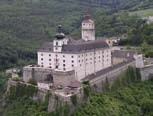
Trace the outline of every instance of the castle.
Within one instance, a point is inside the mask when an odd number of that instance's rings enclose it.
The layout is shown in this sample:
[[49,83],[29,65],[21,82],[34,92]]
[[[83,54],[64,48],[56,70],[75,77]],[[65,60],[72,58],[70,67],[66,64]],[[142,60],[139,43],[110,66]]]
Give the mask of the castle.
[[87,14],[82,22],[82,38],[77,40],[75,40],[65,35],[64,33],[61,25],[58,26],[58,30],[53,41],[53,42],[44,43],[37,53],[38,59],[37,65],[35,66],[28,66],[24,67],[23,74],[23,79],[26,83],[27,82],[31,79],[33,79],[37,82],[48,81],[54,85],[61,86],[68,86],[73,84],[74,83],[82,82],[83,79],[89,75],[94,74],[99,71],[107,68],[111,66],[112,63],[111,50],[107,43],[104,40],[100,39],[96,39],[95,34],[95,25],[93,20],[91,20],[90,16],[88,15]]

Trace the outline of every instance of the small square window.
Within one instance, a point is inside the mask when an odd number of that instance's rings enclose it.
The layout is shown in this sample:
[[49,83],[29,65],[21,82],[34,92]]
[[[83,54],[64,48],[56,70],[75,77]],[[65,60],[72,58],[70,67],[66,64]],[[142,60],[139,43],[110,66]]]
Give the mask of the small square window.
[[48,55],[51,56],[51,54]]
[[71,66],[74,67],[74,65]]
[[73,59],[72,62],[73,63],[74,63]]
[[43,60],[43,58],[40,59]]
[[40,55],[43,56],[43,54]]
[[58,66],[57,66],[54,68],[58,69]]
[[64,63],[63,66],[66,66]]
[[51,61],[51,59],[48,60]]
[[65,60],[62,61],[65,62]]
[[71,58],[74,58],[74,56],[71,56]]

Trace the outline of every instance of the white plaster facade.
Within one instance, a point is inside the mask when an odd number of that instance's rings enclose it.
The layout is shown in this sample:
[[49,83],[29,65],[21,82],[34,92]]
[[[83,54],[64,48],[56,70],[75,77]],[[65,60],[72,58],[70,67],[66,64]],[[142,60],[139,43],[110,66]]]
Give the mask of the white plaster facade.
[[59,71],[68,71],[75,70],[75,75],[77,80],[80,80],[86,76],[108,67],[111,66],[111,50],[109,49],[100,49],[98,50],[85,52],[85,53],[70,54],[66,53],[56,53],[42,52],[38,52],[38,65],[39,65],[45,68],[50,68]]
[[[109,67],[111,66],[111,49],[108,47],[102,47],[94,49],[94,48],[89,50],[85,50],[78,52],[64,52],[62,51],[63,45],[67,45],[69,42],[69,40],[68,39],[64,37],[63,39],[55,39],[53,42],[53,50],[51,51],[38,51],[38,65],[42,67],[43,68],[49,68],[56,71],[60,71],[65,72],[74,70],[75,72],[75,79],[79,81],[85,77],[96,72]],[[82,23],[82,40],[85,41],[95,41],[95,28],[94,21],[93,21],[90,19],[85,19]],[[58,36],[61,37],[61,35]]]

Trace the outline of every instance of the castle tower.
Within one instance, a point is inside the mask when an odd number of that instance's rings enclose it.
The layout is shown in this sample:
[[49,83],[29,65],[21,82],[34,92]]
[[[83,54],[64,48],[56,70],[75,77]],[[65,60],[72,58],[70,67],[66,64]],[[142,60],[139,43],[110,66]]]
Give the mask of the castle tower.
[[53,41],[53,45],[54,47],[53,48],[55,53],[60,52],[62,52],[62,46],[65,44],[67,44],[67,39],[65,39],[65,34],[63,32],[62,27],[60,24],[58,27],[57,35],[56,33],[55,40]]
[[91,20],[90,15],[86,15],[85,18],[82,23],[82,39],[86,41],[93,40],[95,40],[95,25],[93,20]]

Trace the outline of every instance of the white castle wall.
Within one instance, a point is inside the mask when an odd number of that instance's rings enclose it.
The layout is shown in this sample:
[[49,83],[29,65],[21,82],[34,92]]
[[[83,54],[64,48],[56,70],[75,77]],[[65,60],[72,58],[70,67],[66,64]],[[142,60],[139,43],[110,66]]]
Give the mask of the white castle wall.
[[[43,68],[47,68],[54,69],[56,71],[61,71],[65,72],[68,71],[75,70],[75,76],[77,80],[81,80],[82,79],[86,76],[108,67],[111,66],[111,50],[109,49],[98,49],[94,51],[87,51],[83,53],[70,54],[62,53],[43,52],[38,52],[38,65],[42,66]],[[58,68],[55,66],[58,65]]]

